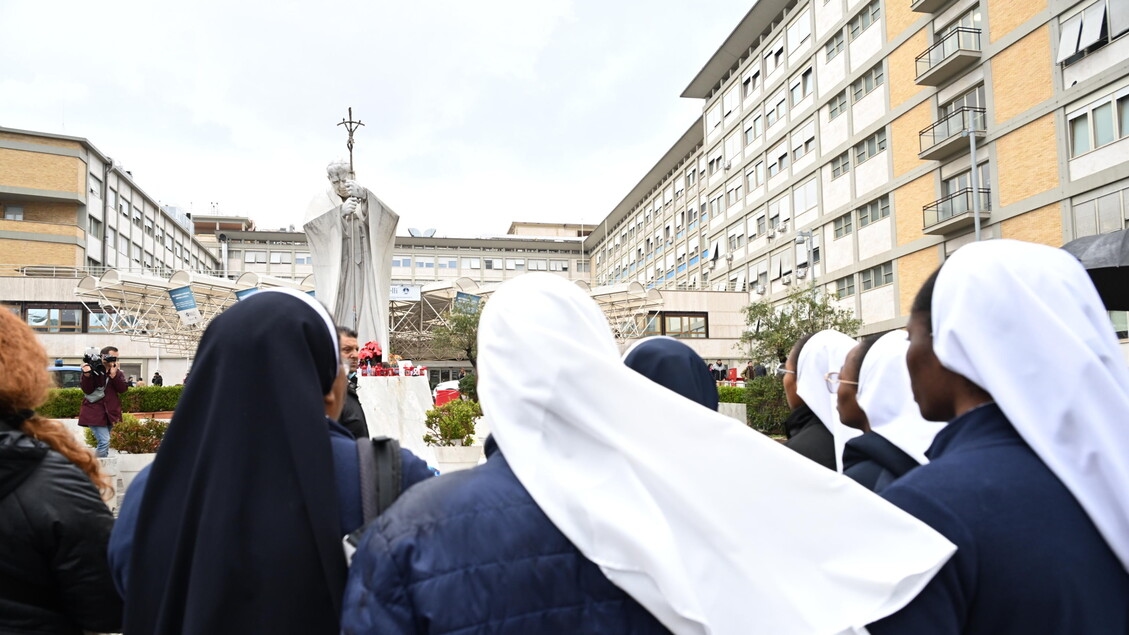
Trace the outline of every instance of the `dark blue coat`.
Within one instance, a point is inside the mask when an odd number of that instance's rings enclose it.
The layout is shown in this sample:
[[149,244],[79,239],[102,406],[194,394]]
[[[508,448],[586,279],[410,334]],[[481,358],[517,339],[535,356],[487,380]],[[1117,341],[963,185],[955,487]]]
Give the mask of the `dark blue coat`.
[[414,487],[373,523],[358,548],[349,573],[342,624],[343,633],[515,634],[632,633],[668,633],[652,615],[615,585],[554,526],[517,479],[491,437],[486,444],[487,463],[470,470],[447,474]]
[[845,445],[843,457],[843,474],[875,492],[880,492],[900,477],[920,465],[917,461],[879,433],[872,431],[851,439]]
[[906,634],[1037,635],[1098,634],[1129,634],[1129,575],[1070,492],[1027,445],[995,404],[988,404],[956,418],[939,433],[927,454],[931,462],[912,471],[882,492],[882,496],[937,529],[959,547],[957,552],[916,599],[895,615],[869,626],[871,635]]
[[[334,479],[337,487],[339,516],[343,536],[362,526],[363,515],[360,499],[359,464],[356,442],[351,433],[338,423],[327,418],[334,464]],[[124,499],[108,545],[109,562],[114,583],[120,595],[125,596],[128,585],[128,575],[130,558],[140,505],[149,477],[151,464],[139,472],[132,482]],[[434,475],[426,463],[406,449],[402,449],[401,491]]]

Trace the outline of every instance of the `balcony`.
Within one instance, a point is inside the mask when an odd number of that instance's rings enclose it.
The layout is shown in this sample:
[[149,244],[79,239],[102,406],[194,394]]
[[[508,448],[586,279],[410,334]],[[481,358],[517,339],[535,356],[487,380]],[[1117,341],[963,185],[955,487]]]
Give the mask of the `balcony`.
[[917,85],[940,86],[978,62],[981,56],[980,29],[959,27],[946,34],[923,53],[916,58]]
[[948,4],[950,0],[911,0],[911,11],[923,13],[935,13],[941,8]]
[[979,139],[983,139],[985,134],[985,109],[966,107],[959,108],[934,124],[919,133],[919,158],[923,160],[943,160],[968,149],[969,143],[963,132],[967,129]]
[[[958,232],[974,225],[975,221],[972,210],[973,198],[973,189],[965,188],[923,207],[923,232],[932,235],[946,235]],[[980,187],[978,191],[979,201],[979,215],[982,224],[990,218],[990,189]]]

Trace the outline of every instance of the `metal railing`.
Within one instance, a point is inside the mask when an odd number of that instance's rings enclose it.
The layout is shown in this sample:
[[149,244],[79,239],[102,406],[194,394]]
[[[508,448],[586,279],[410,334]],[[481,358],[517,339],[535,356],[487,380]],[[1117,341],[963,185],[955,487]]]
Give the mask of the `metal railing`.
[[[89,276],[99,277],[112,269],[120,272],[162,278],[167,278],[177,271],[188,270],[195,273],[217,277],[223,277],[223,273],[217,270],[199,269],[194,270],[189,267],[147,267],[141,266],[117,267],[100,265],[96,266],[72,266],[8,263],[0,263],[0,277],[72,278],[77,279]],[[232,276],[229,271],[229,278],[236,278],[240,272],[236,272]]]
[[[964,188],[932,203],[923,207],[923,227],[927,228],[973,210],[973,188]],[[990,189],[981,187],[978,191],[979,201],[979,209],[981,213],[990,211]]]
[[981,30],[964,27],[958,27],[945,35],[924,52],[915,58],[917,77],[920,78],[932,69],[960,51],[982,52],[980,40]]
[[965,130],[982,133],[985,129],[985,109],[965,106],[956,110],[919,133],[919,152],[923,153],[944,141],[961,134]]

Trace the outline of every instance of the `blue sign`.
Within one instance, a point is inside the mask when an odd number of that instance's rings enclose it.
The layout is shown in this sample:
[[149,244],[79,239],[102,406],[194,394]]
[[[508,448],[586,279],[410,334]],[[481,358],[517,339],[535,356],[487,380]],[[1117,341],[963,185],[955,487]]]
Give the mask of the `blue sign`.
[[235,291],[235,294],[237,301],[243,300],[260,291],[260,289],[258,288],[253,287],[251,288]]
[[191,325],[199,323],[202,319],[194,295],[190,286],[185,286],[174,289],[170,289],[168,292],[174,307],[180,317],[182,324],[187,325]]
[[461,291],[456,293],[454,304],[454,308],[459,311],[471,313],[477,311],[481,298],[480,296],[466,293]]

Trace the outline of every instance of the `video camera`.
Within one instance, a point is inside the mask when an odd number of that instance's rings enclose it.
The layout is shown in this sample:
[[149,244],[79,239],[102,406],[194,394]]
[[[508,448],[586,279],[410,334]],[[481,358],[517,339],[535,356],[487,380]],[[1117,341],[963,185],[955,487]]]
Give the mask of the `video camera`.
[[85,352],[83,358],[83,363],[89,365],[94,374],[102,375],[106,373],[105,362],[113,363],[118,361],[118,357],[112,355],[108,355],[103,358],[98,349],[90,346]]

